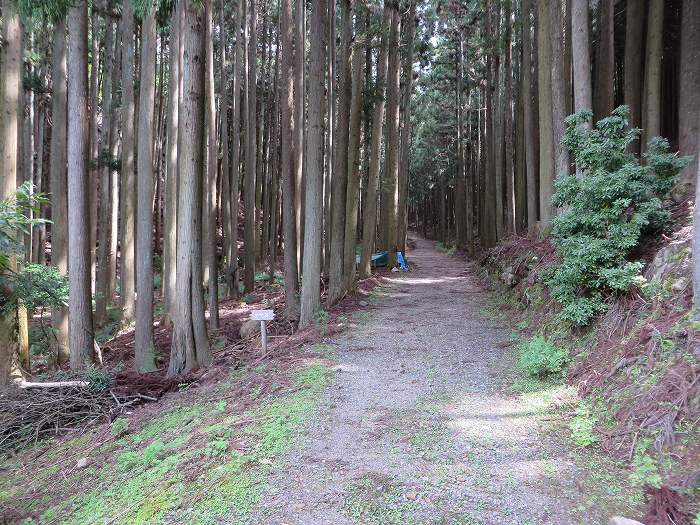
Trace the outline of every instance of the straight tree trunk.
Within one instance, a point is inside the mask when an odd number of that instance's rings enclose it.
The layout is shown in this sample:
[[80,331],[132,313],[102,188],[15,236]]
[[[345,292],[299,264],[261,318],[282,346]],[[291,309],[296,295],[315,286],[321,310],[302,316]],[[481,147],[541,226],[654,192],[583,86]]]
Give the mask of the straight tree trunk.
[[[482,196],[482,207],[481,234],[482,244],[486,247],[493,247],[497,241],[496,208],[496,187],[495,150],[496,144],[494,138],[495,127],[494,122],[493,91],[494,87],[493,68],[491,53],[486,53],[486,64],[487,76],[485,97],[486,103],[483,136],[483,160],[482,164],[484,182]],[[492,35],[492,26],[493,10],[489,5],[485,18],[485,36],[488,41]]]
[[121,284],[120,289],[122,308],[122,326],[128,326],[133,323],[135,310],[135,244],[136,194],[133,190],[136,186],[136,178],[134,168],[134,149],[135,145],[134,134],[135,110],[134,83],[134,29],[133,6],[130,1],[126,1],[123,6],[122,15],[122,101],[121,108],[122,140],[121,171],[120,222],[122,230],[121,234],[120,257],[120,270]]
[[574,87],[574,109],[576,113],[585,109],[592,110],[592,95],[590,49],[589,36],[589,14],[588,0],[570,0],[572,4],[572,13],[571,24],[573,69],[575,73],[573,77]]
[[91,48],[90,79],[89,90],[89,137],[90,143],[88,166],[89,196],[88,196],[90,228],[91,283],[95,283],[96,276],[97,238],[98,176],[96,172],[99,149],[98,138],[98,113],[97,109],[99,94],[100,50],[99,27],[99,19],[93,6],[90,18],[91,32],[90,30]]
[[135,368],[138,373],[152,372],[156,370],[153,334],[153,159],[153,130],[155,95],[156,37],[155,5],[150,2],[146,5],[146,12],[141,25],[140,91],[139,100],[137,171],[137,224],[136,255],[138,270],[136,274],[136,316],[135,339]]
[[554,174],[554,154],[553,113],[552,103],[553,91],[551,70],[552,56],[552,46],[551,37],[552,33],[551,10],[546,2],[538,2],[538,25],[537,32],[538,40],[537,44],[538,52],[539,134],[540,149],[539,160],[540,169],[539,176],[540,231],[546,231],[549,227],[553,214],[552,202]]
[[180,90],[180,40],[179,36],[181,4],[177,5],[171,16],[169,50],[168,109],[167,128],[165,190],[164,209],[163,260],[163,286],[164,324],[170,324],[174,318],[174,302],[176,279],[176,253],[178,165],[178,127]]
[[[630,110],[629,125],[633,128],[640,128],[642,124],[642,95],[644,80],[644,21],[646,0],[627,0],[626,7],[625,41],[624,58],[624,101]],[[640,153],[640,142],[635,142],[629,146],[633,153]]]
[[331,195],[331,238],[329,268],[329,283],[328,302],[332,305],[342,298],[344,292],[343,288],[344,244],[348,163],[349,125],[351,97],[351,88],[352,80],[350,68],[350,55],[351,51],[353,7],[351,0],[340,0],[341,10],[341,36],[340,51],[337,64],[338,70],[338,101],[334,161]]
[[256,168],[257,161],[256,148],[256,87],[257,83],[256,66],[257,35],[256,16],[256,0],[247,0],[248,9],[245,40],[247,44],[246,63],[246,94],[245,98],[246,114],[245,155],[244,197],[245,227],[245,268],[244,289],[248,293],[253,291],[255,279],[255,261],[256,257],[255,248],[256,229],[255,216]]
[[554,179],[569,173],[569,156],[567,148],[561,144],[565,130],[565,119],[567,115],[567,108],[566,104],[567,94],[565,77],[566,73],[563,68],[564,58],[564,42],[563,27],[559,2],[551,2],[551,19],[550,40],[552,48],[551,76],[552,94],[551,104],[552,112],[552,123],[554,154]]
[[456,203],[455,207],[456,245],[457,249],[462,249],[466,243],[466,225],[467,221],[466,214],[466,187],[463,148],[464,148],[463,125],[462,93],[463,87],[463,72],[462,67],[463,63],[462,50],[462,34],[460,33],[456,44],[455,55],[455,69],[456,73],[455,92],[456,136],[457,145],[456,152],[457,157],[456,162],[457,169],[455,187],[455,197]]
[[346,209],[343,256],[344,260],[343,273],[343,289],[348,292],[354,285],[356,261],[355,249],[357,237],[358,202],[360,190],[360,135],[362,115],[363,95],[362,90],[364,78],[364,47],[362,43],[362,35],[366,28],[366,17],[357,14],[355,25],[356,42],[351,51],[352,76],[352,85],[348,141],[347,162],[348,167],[345,211]]
[[294,29],[292,23],[292,0],[282,0],[280,16],[281,45],[280,124],[280,157],[282,192],[283,231],[284,245],[284,272],[286,315],[291,319],[296,319],[299,313],[297,298],[298,288],[297,228],[295,191],[296,187],[296,166],[293,148],[294,141],[293,137],[295,112],[294,81]]
[[[22,52],[20,19],[13,0],[3,0],[2,5],[3,37],[2,54],[2,99],[0,106],[2,113],[2,135],[0,139],[1,152],[0,163],[0,179],[2,183],[0,190],[0,200],[10,199],[15,193],[17,185],[19,149],[18,134],[20,127],[20,96],[22,77]],[[21,380],[23,375],[19,361],[21,353],[20,340],[21,309],[14,309],[0,314],[0,385],[6,385],[14,380]],[[15,258],[10,261],[10,270],[16,270],[17,266]]]
[[388,33],[390,29],[392,18],[392,12],[387,1],[384,5],[381,38],[376,67],[376,82],[379,90],[373,110],[372,121],[371,144],[366,202],[363,212],[362,240],[361,257],[359,270],[360,278],[370,277],[371,273],[371,258],[376,232],[378,186],[380,173],[386,86],[386,78],[388,63]]
[[385,195],[388,201],[386,221],[388,261],[388,267],[390,268],[396,265],[397,238],[397,220],[399,164],[399,109],[400,87],[400,70],[399,39],[401,22],[397,4],[391,3],[392,18],[389,36],[388,53],[387,80],[386,150],[385,168],[386,172],[386,190]]
[[327,106],[326,149],[324,191],[323,205],[324,209],[324,230],[322,265],[322,272],[325,277],[329,275],[331,233],[332,226],[331,215],[331,194],[334,164],[335,141],[334,132],[336,128],[336,86],[335,82],[336,74],[336,0],[328,0],[328,41],[327,66]]
[[[68,270],[67,249],[67,230],[68,212],[67,189],[66,151],[67,115],[66,107],[67,101],[66,21],[60,20],[54,25],[52,63],[52,122],[50,158],[51,216],[51,262],[61,273],[66,274]],[[64,307],[54,307],[51,312],[52,324],[55,336],[53,348],[59,365],[68,362],[70,357],[69,344],[68,310]]]
[[404,83],[402,101],[403,110],[400,145],[399,190],[398,213],[398,249],[405,255],[406,249],[408,197],[409,189],[410,167],[410,152],[412,132],[411,115],[411,98],[413,87],[414,44],[416,27],[416,2],[411,0],[408,7],[405,30]]
[[679,145],[680,155],[693,155],[693,160],[684,170],[681,175],[681,182],[686,185],[691,186],[698,171],[698,154],[700,143],[700,3],[692,0],[684,0],[682,11],[681,46],[681,56],[680,60],[681,70],[680,78],[679,123]]
[[208,343],[202,346],[201,333],[204,314],[201,280],[202,274],[201,263],[196,262],[201,252],[200,241],[195,238],[201,235],[201,193],[203,169],[204,117],[204,45],[203,36],[205,23],[202,9],[195,0],[185,0],[184,11],[185,24],[180,35],[184,48],[182,70],[183,79],[182,104],[179,112],[181,137],[178,147],[180,155],[178,184],[177,257],[176,304],[177,318],[174,326],[168,377],[174,377],[211,363],[211,355]]
[[232,232],[231,245],[231,267],[229,271],[233,276],[233,284],[232,297],[237,298],[239,294],[238,238],[238,226],[240,195],[240,161],[241,139],[241,109],[242,105],[241,88],[245,73],[244,66],[243,28],[245,23],[244,8],[245,3],[241,1],[237,4],[235,27],[236,40],[234,58],[234,71],[232,101],[232,128],[230,201],[232,222],[231,227]]
[[83,369],[92,362],[94,336],[93,331],[90,274],[90,250],[88,192],[88,156],[87,101],[88,95],[87,50],[88,35],[87,20],[87,0],[77,0],[70,9],[68,15],[68,50],[67,55],[68,69],[67,112],[68,129],[67,144],[68,182],[67,186],[68,200],[68,262],[70,289],[69,309],[70,360],[71,369],[76,370]]
[[505,156],[504,161],[505,191],[505,231],[509,234],[515,233],[515,204],[514,181],[514,166],[513,162],[514,158],[513,135],[512,76],[512,54],[511,43],[512,33],[511,29],[512,25],[511,20],[511,0],[506,0],[505,5],[505,60],[504,64],[505,100],[503,105],[504,111],[503,125],[505,134],[504,143]]
[[292,129],[293,139],[294,183],[295,228],[296,240],[295,244],[289,247],[294,250],[297,258],[297,267],[301,269],[303,256],[304,222],[304,161],[305,97],[304,69],[305,59],[305,1],[294,1],[295,8],[294,19],[294,38],[293,87],[294,104],[293,108],[294,114],[293,118],[294,124]]
[[[95,294],[95,325],[102,328],[107,320],[107,305],[111,300],[109,293],[109,270],[111,266],[111,259],[113,255],[110,251],[111,241],[111,230],[109,226],[112,212],[111,207],[112,203],[110,182],[111,170],[109,163],[100,167],[100,182],[99,186],[100,198],[98,240],[98,255]],[[114,31],[112,19],[107,16],[105,28],[104,91],[103,95],[102,122],[103,129],[102,158],[109,158],[111,151],[110,147],[112,138],[111,133],[113,113],[112,95],[113,91],[114,50]]]
[[324,76],[326,64],[326,41],[327,11],[326,0],[316,0],[312,5],[310,64],[308,81],[309,85],[309,99],[316,102],[309,106],[308,121],[307,149],[306,156],[307,160],[305,209],[304,246],[303,276],[301,296],[300,326],[313,322],[320,308],[321,251],[323,218],[323,188],[324,166],[323,144],[324,96]]
[[221,51],[220,90],[221,101],[219,115],[219,122],[221,133],[221,200],[223,243],[223,253],[225,261],[225,268],[224,273],[226,285],[226,295],[233,296],[234,274],[231,270],[235,268],[232,263],[233,259],[232,242],[231,192],[230,184],[231,180],[229,126],[228,117],[230,104],[228,87],[229,83],[229,76],[226,47],[228,43],[225,14],[225,2],[222,0],[220,12],[220,46]]
[[596,121],[609,115],[614,107],[614,75],[615,71],[614,58],[614,0],[601,0],[599,8],[599,31],[597,48],[593,109]]
[[647,29],[645,71],[643,112],[643,134],[642,149],[646,150],[648,142],[653,138],[661,135],[661,66],[663,50],[663,34],[664,0],[650,0]]
[[218,157],[214,76],[213,25],[213,0],[205,0],[205,94],[207,166],[206,175],[207,207],[206,211],[207,217],[206,238],[202,240],[205,243],[209,269],[208,276],[209,326],[210,330],[218,330],[219,326],[217,232],[217,163]]
[[530,17],[531,11],[531,0],[523,0],[522,7],[522,47],[523,51],[522,66],[522,81],[521,88],[524,101],[523,108],[524,127],[526,184],[527,200],[527,227],[530,234],[534,233],[538,220],[538,200],[537,181],[538,169],[536,157],[535,135],[537,131],[535,123],[534,107],[532,93],[533,80],[532,75],[532,46]]
[[493,98],[493,142],[494,148],[493,152],[494,160],[495,194],[496,234],[496,240],[503,239],[503,219],[504,185],[504,137],[503,116],[505,111],[501,86],[501,46],[502,0],[496,0],[496,16],[494,55]]

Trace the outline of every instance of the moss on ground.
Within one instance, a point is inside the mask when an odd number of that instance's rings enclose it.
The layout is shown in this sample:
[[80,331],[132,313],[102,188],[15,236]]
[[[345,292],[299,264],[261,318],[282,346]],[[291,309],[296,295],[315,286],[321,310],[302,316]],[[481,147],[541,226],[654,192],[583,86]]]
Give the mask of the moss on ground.
[[[332,382],[332,372],[322,365],[314,364],[290,372],[293,389],[274,397],[261,398],[245,411],[236,413],[224,399],[196,399],[189,404],[177,406],[159,415],[134,432],[114,435],[95,429],[74,439],[44,444],[49,449],[42,454],[45,464],[38,476],[30,462],[38,449],[28,450],[11,460],[13,478],[0,478],[0,505],[11,507],[24,516],[25,525],[45,523],[73,525],[101,523],[130,524],[184,523],[196,525],[215,524],[225,518],[227,523],[248,524],[251,509],[259,500],[266,486],[267,477],[275,462],[293,443],[306,418],[319,402],[321,391]],[[76,461],[85,456],[89,465],[78,469]],[[207,395],[226,394],[219,389],[211,389]],[[106,436],[106,441],[95,446],[93,442]],[[229,388],[235,388],[237,382],[231,381]],[[236,380],[245,381],[245,375],[240,375]]]

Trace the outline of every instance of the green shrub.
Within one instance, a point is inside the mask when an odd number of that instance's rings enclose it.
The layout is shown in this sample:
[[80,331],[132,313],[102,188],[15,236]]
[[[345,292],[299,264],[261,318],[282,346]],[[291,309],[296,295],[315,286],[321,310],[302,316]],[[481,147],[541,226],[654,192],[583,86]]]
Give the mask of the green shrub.
[[689,158],[670,153],[668,141],[657,137],[650,141],[642,165],[637,157],[629,152],[629,146],[638,139],[640,130],[628,128],[628,107],[622,106],[613,111],[612,115],[599,121],[594,128],[588,129],[583,125],[592,121],[591,111],[583,111],[567,118],[567,130],[562,142],[572,153],[582,176],[564,174],[557,178],[552,204],[564,211],[552,221],[552,240],[562,261],[545,273],[545,280],[554,298],[563,306],[562,317],[576,326],[588,325],[593,317],[605,310],[605,297],[613,293],[627,290],[638,277],[643,263],[629,260],[629,256],[644,235],[662,228],[669,220],[671,213],[662,205],[678,174],[689,162]]
[[576,414],[569,424],[572,439],[575,444],[580,447],[586,447],[597,443],[598,439],[594,431],[596,420],[588,406],[582,404],[576,408]]
[[542,336],[535,336],[531,340],[527,341],[520,345],[519,349],[520,353],[519,360],[519,364],[521,368],[527,375],[535,377],[541,377],[560,373],[564,368],[568,360],[568,352],[563,348],[557,346],[552,342]]

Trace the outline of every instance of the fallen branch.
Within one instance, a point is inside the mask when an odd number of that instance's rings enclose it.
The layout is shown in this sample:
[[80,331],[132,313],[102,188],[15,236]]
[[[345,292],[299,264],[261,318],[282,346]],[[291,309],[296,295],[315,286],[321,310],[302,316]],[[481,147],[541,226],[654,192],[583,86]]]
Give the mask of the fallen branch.
[[84,388],[88,387],[90,383],[87,381],[70,381],[48,382],[29,382],[23,380],[18,383],[18,387],[22,389],[35,388],[62,388],[71,387]]

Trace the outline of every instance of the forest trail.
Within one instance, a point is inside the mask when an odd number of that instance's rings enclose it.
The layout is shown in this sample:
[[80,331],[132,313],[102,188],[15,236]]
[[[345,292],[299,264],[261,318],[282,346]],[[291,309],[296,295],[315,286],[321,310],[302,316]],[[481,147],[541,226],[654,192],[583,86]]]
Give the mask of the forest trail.
[[591,498],[582,493],[582,481],[566,444],[540,429],[542,411],[508,391],[508,372],[512,367],[514,350],[503,344],[510,334],[508,327],[497,326],[481,312],[488,299],[479,278],[465,270],[464,261],[440,253],[433,242],[417,238],[415,249],[408,254],[412,272],[395,276],[371,303],[368,316],[331,341],[337,363],[337,379],[303,434],[271,478],[268,490],[255,514],[254,523],[298,525],[391,524],[552,524],[603,523],[603,518],[582,507]]

